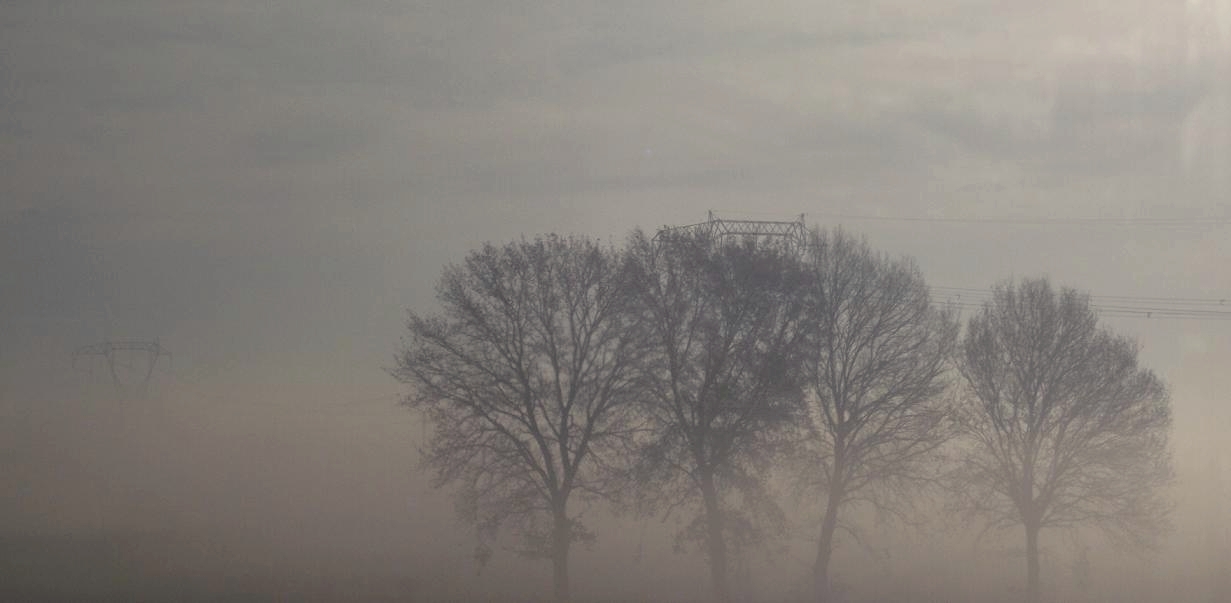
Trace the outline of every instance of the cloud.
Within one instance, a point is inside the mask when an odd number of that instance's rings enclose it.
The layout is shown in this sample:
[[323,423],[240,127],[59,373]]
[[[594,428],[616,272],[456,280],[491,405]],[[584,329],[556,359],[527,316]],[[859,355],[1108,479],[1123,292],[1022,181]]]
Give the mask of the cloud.
[[[773,10],[744,4],[536,3],[501,9],[482,3],[263,4],[229,2],[194,5],[148,3],[70,4],[58,12],[21,4],[28,31],[11,44],[27,66],[15,74],[25,99],[9,127],[39,141],[16,154],[19,168],[53,162],[69,170],[66,198],[109,195],[118,203],[224,204],[301,203],[327,208],[345,197],[384,205],[394,198],[578,198],[616,190],[835,189],[921,185],[938,162],[975,166],[990,161],[1015,163],[1044,181],[1077,172],[1129,170],[1163,152],[1191,100],[1191,87],[1166,75],[1179,57],[1161,27],[1185,18],[1148,3],[1099,4],[1098,10],[1046,2],[1035,10],[991,11],[979,3],[953,1],[915,5],[877,1],[856,7],[833,3],[796,3]],[[344,186],[323,165],[348,166],[361,177]],[[42,173],[17,192],[32,192],[50,176]],[[996,168],[972,179],[997,176]]]

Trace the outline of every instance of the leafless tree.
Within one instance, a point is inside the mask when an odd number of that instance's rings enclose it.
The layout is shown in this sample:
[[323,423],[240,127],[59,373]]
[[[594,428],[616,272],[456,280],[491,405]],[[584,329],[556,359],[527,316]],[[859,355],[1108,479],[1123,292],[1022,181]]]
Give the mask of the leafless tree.
[[434,470],[436,485],[458,484],[458,511],[480,528],[480,555],[491,554],[486,544],[502,525],[512,527],[521,538],[523,553],[553,560],[555,598],[569,599],[568,555],[571,542],[593,538],[580,522],[574,504],[609,496],[613,487],[603,453],[627,437],[633,415],[631,401],[639,337],[629,310],[621,255],[587,240],[551,236],[497,247],[489,244],[470,254],[462,265],[447,267],[437,289],[442,312],[429,318],[410,313],[408,339],[404,340],[392,374],[411,388],[404,402],[425,412],[435,431],[424,453],[426,464]]
[[959,489],[958,503],[987,522],[989,528],[1025,527],[1028,601],[1036,603],[1040,596],[1038,535],[1043,528],[1095,527],[1136,546],[1150,546],[1165,526],[1169,507],[1162,494],[1172,477],[1168,441],[1172,415],[1165,386],[1151,371],[1138,366],[1136,343],[1101,326],[1087,296],[1066,287],[1057,294],[1046,279],[1001,284],[980,311],[970,318],[958,362],[966,396],[957,418],[967,446],[954,476]]
[[799,264],[788,248],[763,242],[729,240],[679,231],[652,241],[638,231],[630,240],[639,304],[650,327],[651,354],[644,366],[649,387],[642,402],[652,435],[642,453],[651,489],[670,511],[684,505],[699,510],[680,538],[699,541],[710,565],[714,597],[718,600],[730,600],[728,569],[732,548],[752,544],[768,527],[783,526],[783,516],[767,487],[768,470],[783,443],[781,430],[797,416],[800,389],[797,376],[797,343],[801,336],[802,307]]
[[948,384],[947,371],[959,329],[952,313],[932,306],[929,289],[917,267],[909,258],[895,259],[873,252],[866,243],[838,230],[831,233],[813,230],[805,254],[809,305],[805,373],[808,387],[806,431],[802,444],[804,483],[820,493],[822,515],[814,568],[815,594],[821,602],[829,599],[829,565],[839,527],[855,535],[857,528],[843,518],[842,510],[869,503],[879,510],[899,511],[903,496],[934,475],[931,455],[951,434],[940,399]]

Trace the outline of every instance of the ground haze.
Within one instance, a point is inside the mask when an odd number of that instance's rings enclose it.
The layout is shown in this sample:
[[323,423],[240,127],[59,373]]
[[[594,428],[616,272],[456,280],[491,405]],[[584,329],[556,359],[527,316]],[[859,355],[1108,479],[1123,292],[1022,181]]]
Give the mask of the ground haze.
[[[990,298],[995,283],[1038,278],[1089,293],[1100,324],[1135,342],[1139,362],[1166,384],[1172,409],[1170,526],[1148,553],[1089,529],[1042,531],[1038,541],[1041,601],[1221,601],[1231,596],[1231,447],[1231,321],[1231,213],[1231,0],[1102,0],[993,6],[956,0],[780,3],[522,2],[514,8],[467,2],[155,1],[6,0],[0,11],[0,600],[541,600],[553,594],[551,564],[518,556],[507,533],[479,572],[475,527],[455,512],[455,490],[434,488],[419,455],[433,429],[398,401],[408,390],[390,376],[409,312],[440,313],[435,287],[443,271],[486,243],[500,246],[551,232],[621,246],[630,232],[723,219],[805,221],[807,227],[842,228],[890,258],[912,257],[936,302],[952,307],[963,324]],[[829,581],[836,596],[850,601],[1011,601],[1025,598],[1026,540],[1020,525],[986,532],[945,512],[944,498],[910,498],[906,517],[868,505],[847,517],[861,538],[837,528]],[[569,550],[570,594],[575,601],[712,601],[710,564],[695,548],[674,552],[685,517],[597,503],[574,507],[595,540]],[[821,518],[815,498],[800,494],[786,462],[774,463],[763,488],[783,511],[784,534],[728,561],[732,600],[810,599]],[[140,388],[142,358],[118,356],[120,388],[98,356],[73,364],[80,347],[121,340],[155,341],[171,353]]]

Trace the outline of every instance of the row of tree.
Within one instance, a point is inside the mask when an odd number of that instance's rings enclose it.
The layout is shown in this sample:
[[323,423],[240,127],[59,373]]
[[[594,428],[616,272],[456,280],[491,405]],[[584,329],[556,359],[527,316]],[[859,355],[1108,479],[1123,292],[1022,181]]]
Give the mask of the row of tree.
[[569,546],[595,537],[577,518],[578,508],[601,500],[658,512],[692,512],[679,538],[697,543],[709,563],[714,599],[729,600],[728,565],[731,556],[786,525],[769,479],[780,475],[817,503],[815,597],[830,599],[829,569],[836,533],[859,505],[894,511],[920,487],[948,484],[955,505],[997,527],[1023,525],[1027,541],[1027,600],[1039,598],[1038,533],[1043,528],[1093,525],[1144,543],[1164,525],[1166,507],[1161,488],[1171,477],[1167,446],[1171,412],[1164,386],[1153,373],[1138,366],[1136,344],[1101,327],[1087,297],[1069,289],[1056,292],[1045,279],[1003,284],[962,329],[955,311],[936,304],[914,261],[888,257],[841,231],[812,230],[804,243],[717,237],[690,231],[665,231],[652,238],[638,230],[618,249],[580,238],[552,236],[481,248],[445,270],[438,286],[439,312],[411,315],[393,375],[410,386],[406,403],[424,412],[435,428],[424,455],[438,485],[455,484],[460,514],[477,525],[485,543],[501,528],[512,528],[526,554],[552,559],[556,599],[569,599]]

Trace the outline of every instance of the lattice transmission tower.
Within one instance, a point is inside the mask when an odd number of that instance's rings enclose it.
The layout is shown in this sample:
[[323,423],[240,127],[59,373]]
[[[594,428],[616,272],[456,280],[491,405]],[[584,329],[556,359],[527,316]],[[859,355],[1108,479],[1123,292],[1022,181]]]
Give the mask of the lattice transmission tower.
[[100,362],[105,365],[117,393],[122,396],[131,393],[144,396],[148,390],[149,383],[161,359],[165,356],[169,369],[172,359],[172,353],[161,345],[157,339],[151,340],[107,340],[78,348],[73,355],[73,368],[81,370],[83,365],[87,365],[91,373]]
[[658,230],[654,237],[654,242],[662,242],[677,233],[703,234],[720,239],[732,238],[761,240],[774,239],[782,240],[792,247],[803,247],[806,242],[806,229],[804,221],[804,214],[800,214],[797,220],[787,221],[747,220],[736,220],[717,218],[712,210],[708,212],[708,219],[704,222],[682,226],[664,227]]

